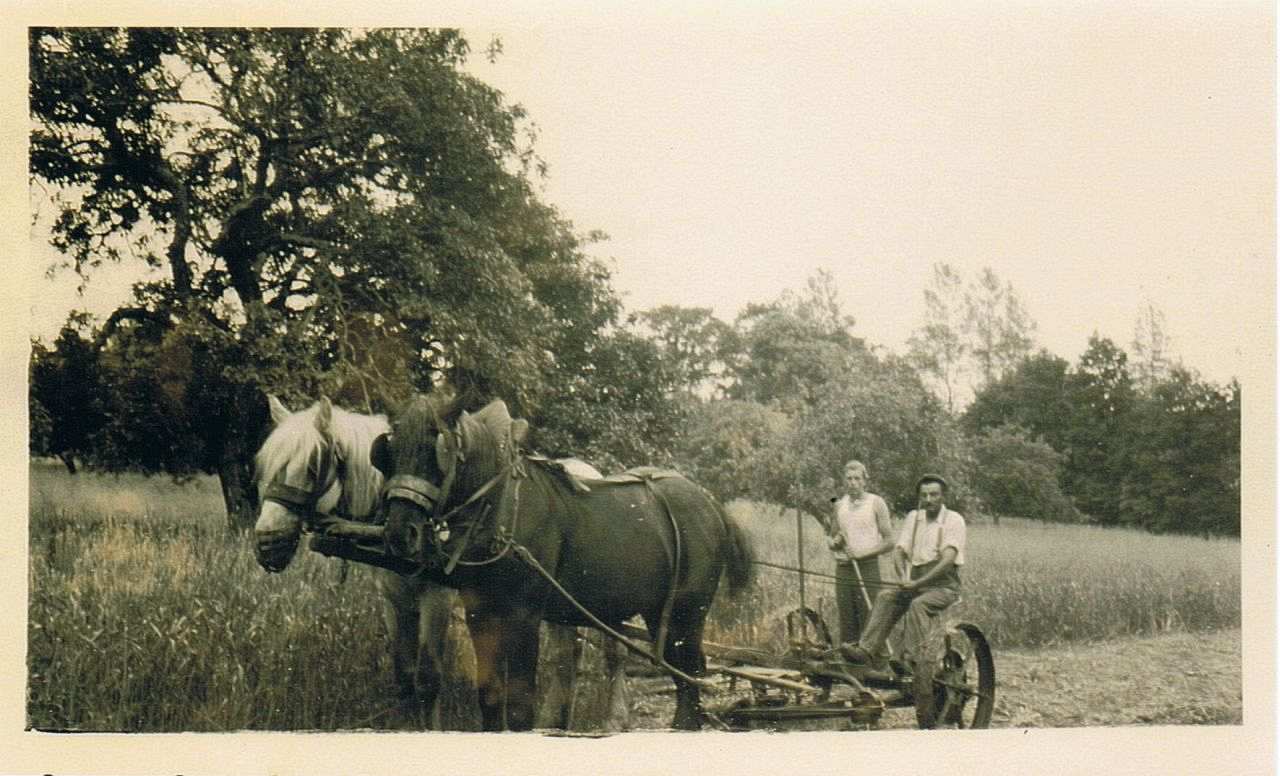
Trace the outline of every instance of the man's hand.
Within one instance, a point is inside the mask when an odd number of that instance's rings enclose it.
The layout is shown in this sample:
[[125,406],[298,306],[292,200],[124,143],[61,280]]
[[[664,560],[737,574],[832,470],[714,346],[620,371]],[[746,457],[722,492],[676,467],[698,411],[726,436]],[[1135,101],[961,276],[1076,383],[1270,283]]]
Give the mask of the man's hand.
[[899,547],[895,547],[893,551],[893,568],[899,579],[904,581],[909,580],[909,558],[905,552]]

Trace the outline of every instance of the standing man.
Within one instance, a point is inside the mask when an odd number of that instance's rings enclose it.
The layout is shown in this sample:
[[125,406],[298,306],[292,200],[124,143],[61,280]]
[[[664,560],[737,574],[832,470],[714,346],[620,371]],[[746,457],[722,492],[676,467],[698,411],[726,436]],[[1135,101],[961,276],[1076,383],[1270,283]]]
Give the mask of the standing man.
[[857,641],[867,624],[871,608],[870,597],[882,589],[878,558],[894,548],[889,510],[883,498],[865,490],[868,477],[865,465],[856,459],[845,464],[844,473],[846,495],[834,500],[834,513],[828,525],[829,542],[836,561],[836,601],[839,617],[840,643]]
[[966,527],[963,515],[945,508],[947,481],[939,475],[927,474],[918,480],[917,489],[920,507],[908,514],[894,549],[894,560],[903,581],[898,590],[885,589],[876,596],[869,623],[857,644],[845,644],[841,651],[852,663],[870,663],[882,653],[890,630],[906,614],[902,662],[911,665],[927,635],[933,618],[959,599],[960,591],[959,569],[965,562]]

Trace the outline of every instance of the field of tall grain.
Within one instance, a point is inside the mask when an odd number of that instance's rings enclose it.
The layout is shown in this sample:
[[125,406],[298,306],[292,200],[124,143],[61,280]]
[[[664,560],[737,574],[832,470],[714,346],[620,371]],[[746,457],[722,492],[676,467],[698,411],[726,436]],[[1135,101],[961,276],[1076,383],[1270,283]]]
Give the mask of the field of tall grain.
[[[34,728],[133,731],[378,728],[414,724],[389,710],[393,693],[386,639],[372,569],[352,566],[344,576],[341,563],[303,551],[284,574],[267,575],[254,562],[249,539],[225,533],[217,482],[201,478],[184,485],[130,476],[69,475],[58,466],[34,461],[31,467],[28,653],[28,721]],[[983,625],[997,649],[1126,636],[1240,626],[1240,543],[1004,520],[1000,525],[972,524],[964,596],[956,614]],[[735,601],[719,601],[706,635],[714,641],[776,647],[782,644],[782,616],[799,602],[793,573],[760,566],[753,586]],[[772,507],[735,502],[729,509],[750,532],[759,560],[785,565],[796,564],[796,520]],[[463,627],[451,631],[450,658],[458,678],[447,690],[445,719],[456,726],[474,726],[475,712],[464,683],[472,659]],[[829,574],[833,565],[813,522],[805,525],[806,567]],[[807,582],[807,601],[835,625],[831,582],[816,576]],[[599,714],[588,703],[578,710],[586,726]],[[587,667],[597,672],[600,661],[589,646]],[[590,676],[580,697],[592,697]]]

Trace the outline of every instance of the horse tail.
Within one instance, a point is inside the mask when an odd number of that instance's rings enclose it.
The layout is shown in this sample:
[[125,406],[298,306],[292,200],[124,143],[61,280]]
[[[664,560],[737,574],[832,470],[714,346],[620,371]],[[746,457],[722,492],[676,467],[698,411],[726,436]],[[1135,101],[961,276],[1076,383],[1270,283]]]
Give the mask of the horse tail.
[[726,531],[722,554],[726,560],[725,572],[729,585],[729,595],[734,595],[746,588],[753,576],[754,568],[754,554],[752,545],[747,535],[737,523],[718,502],[714,502]]

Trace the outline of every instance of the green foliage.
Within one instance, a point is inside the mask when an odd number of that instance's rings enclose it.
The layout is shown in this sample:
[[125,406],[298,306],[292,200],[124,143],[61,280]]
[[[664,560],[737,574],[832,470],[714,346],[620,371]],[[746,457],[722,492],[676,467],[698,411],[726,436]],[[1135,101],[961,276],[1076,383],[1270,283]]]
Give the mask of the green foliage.
[[1185,368],[1172,368],[1166,378],[1156,383],[1152,395],[1138,400],[1131,422],[1136,432],[1129,437],[1127,455],[1129,462],[1118,502],[1126,519],[1155,531],[1240,535],[1240,386],[1236,382],[1225,388],[1201,381]]
[[602,470],[611,471],[644,464],[660,465],[670,463],[670,450],[679,431],[683,406],[668,399],[678,382],[655,343],[621,327],[604,333],[585,353],[564,363],[559,391],[548,396],[532,419],[532,447],[555,457],[572,456],[583,458]]
[[1082,517],[1062,490],[1059,481],[1064,456],[1043,441],[1035,438],[1024,428],[1012,425],[987,428],[971,440],[974,463],[972,477],[973,485],[989,509],[998,514],[1030,517],[1055,521],[1077,521]]
[[681,389],[689,394],[697,394],[711,385],[714,378],[719,377],[724,368],[722,360],[733,332],[728,325],[714,317],[710,308],[692,308],[675,305],[663,305],[635,314],[633,318],[651,330]]
[[810,280],[806,294],[784,293],[778,300],[765,304],[749,304],[736,319],[733,331],[724,341],[730,383],[726,392],[729,398],[776,405],[792,414],[805,406],[814,406],[824,388],[838,382],[851,372],[874,360],[865,343],[851,334],[853,319],[840,313],[830,275],[821,273]]
[[717,400],[692,405],[688,411],[685,427],[674,452],[677,464],[681,470],[724,502],[736,498],[747,497],[760,491],[760,483],[770,476],[770,471],[776,464],[773,454],[790,428],[791,419],[778,410],[757,403],[735,400]]
[[526,414],[573,381],[562,364],[576,364],[620,309],[603,267],[584,258],[571,224],[536,198],[533,178],[543,168],[529,145],[523,110],[463,71],[469,44],[452,30],[214,29],[36,29],[30,33],[32,135],[29,173],[56,192],[55,243],[83,275],[103,261],[135,257],[169,271],[166,280],[137,288],[134,303],[110,316],[97,339],[102,347],[130,354],[114,374],[134,432],[115,434],[105,463],[176,471],[217,470],[235,495],[265,417],[263,390],[308,398],[325,389],[359,410],[385,409],[413,390],[429,390],[442,379],[470,396],[502,396]]
[[833,484],[840,481],[843,464],[854,457],[868,466],[869,490],[882,495],[891,506],[900,511],[915,507],[915,482],[924,471],[944,473],[952,485],[947,502],[959,508],[976,507],[969,481],[971,462],[955,423],[909,367],[897,360],[871,360],[825,389],[813,406],[795,415],[793,423],[766,453],[770,461],[752,490],[758,499],[824,510],[823,499],[836,495]]
[[827,511],[845,462],[856,457],[869,466],[871,488],[900,510],[915,505],[915,481],[923,471],[944,471],[952,483],[951,504],[979,507],[968,484],[969,457],[957,426],[906,360],[878,356],[851,332],[853,320],[841,311],[831,275],[819,272],[801,293],[787,292],[771,303],[749,305],[737,319],[733,331],[723,340],[730,401],[712,401],[694,412],[678,453],[690,471],[697,472],[722,497],[744,496],[800,508],[817,515]]
[[923,290],[926,320],[912,335],[908,341],[908,358],[944,402],[949,411],[954,412],[960,404],[962,391],[961,380],[967,369],[970,346],[964,335],[964,310],[962,294],[962,279],[953,267],[945,263],[935,263],[930,282]]
[[1010,282],[1002,283],[991,267],[984,267],[978,278],[971,282],[964,295],[965,316],[963,329],[970,342],[969,349],[981,386],[988,385],[1014,367],[1031,352],[1035,325],[1025,310]]
[[1070,378],[1071,423],[1067,437],[1068,455],[1065,484],[1079,508],[1101,524],[1115,524],[1122,521],[1119,498],[1128,463],[1125,453],[1135,394],[1127,363],[1127,355],[1109,339],[1098,337],[1095,333]]
[[[1139,392],[1130,371],[1127,354],[1109,340],[1094,336],[1074,370],[1063,360],[1044,352],[1023,361],[1017,368],[980,392],[963,417],[964,427],[975,438],[975,449],[997,456],[999,446],[991,447],[1005,425],[1022,426],[1026,438],[1041,440],[1058,454],[1057,459],[1030,449],[1016,456],[1014,440],[1000,457],[1008,463],[992,473],[1004,477],[1003,467],[1033,466],[1034,471],[1022,471],[1022,487],[1041,494],[1042,510],[1014,509],[1013,514],[1064,515],[1047,475],[1051,470],[1077,508],[1095,523],[1132,525],[1154,531],[1239,535],[1240,425],[1238,382],[1224,387],[1202,381],[1187,369],[1176,367],[1144,371],[1147,388]],[[1003,499],[996,496],[1005,486],[985,485],[993,507]]]
[[1167,324],[1164,312],[1148,299],[1142,306],[1134,327],[1134,335],[1131,345],[1131,363],[1135,379],[1141,392],[1150,396],[1158,382],[1168,376],[1173,365],[1172,340],[1166,329]]
[[33,342],[29,371],[28,389],[31,427],[30,443],[31,453],[58,457],[74,472],[76,457],[83,459],[92,454],[95,439],[106,422],[105,408],[102,391],[103,384],[98,356],[91,342],[86,339],[71,325],[63,327],[51,350],[38,342]]
[[1020,426],[1028,430],[1031,435],[1042,438],[1060,452],[1067,450],[1072,409],[1069,380],[1070,363],[1042,350],[1020,362],[1013,370],[979,391],[961,418],[965,430],[972,435],[984,430],[1008,424]]
[[1003,283],[990,267],[984,267],[980,275],[966,286],[961,275],[946,262],[933,265],[931,281],[923,290],[925,305],[925,320],[908,341],[908,358],[941,398],[950,412],[959,412],[969,393],[963,384],[968,377],[974,390],[984,390],[1013,369],[1032,352],[1035,325],[1010,283]]

